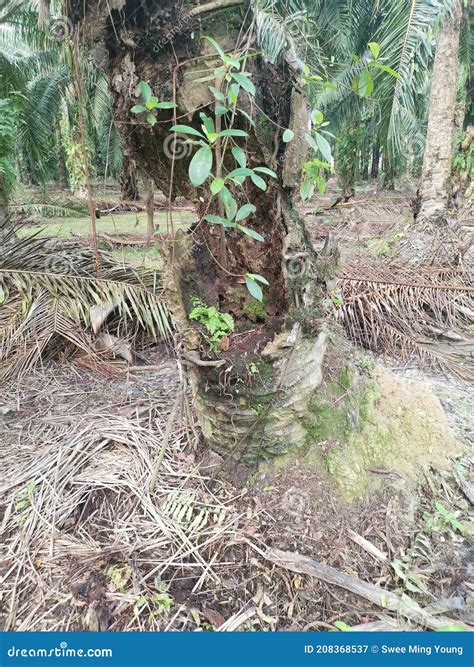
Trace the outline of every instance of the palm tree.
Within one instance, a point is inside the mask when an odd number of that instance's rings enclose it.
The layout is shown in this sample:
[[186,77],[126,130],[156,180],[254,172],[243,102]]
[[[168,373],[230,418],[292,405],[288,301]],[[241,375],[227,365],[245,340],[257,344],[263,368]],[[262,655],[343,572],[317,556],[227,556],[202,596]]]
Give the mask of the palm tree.
[[451,170],[453,150],[453,135],[456,107],[458,66],[462,13],[460,5],[455,12],[454,17],[446,17],[438,36],[431,83],[431,91],[429,101],[429,115],[420,191],[420,205],[419,218],[434,221],[445,220],[447,214],[451,193]]
[[[47,27],[38,25],[36,2],[20,3],[13,2],[0,9],[0,98],[9,98],[15,105],[17,111],[16,134],[16,158],[24,179],[39,183],[60,179],[60,168],[68,162],[67,151],[70,147],[70,156],[74,154],[77,102],[71,80],[70,63],[65,42],[56,40]],[[122,159],[122,149],[119,135],[111,117],[111,101],[106,77],[95,65],[89,56],[84,63],[84,78],[86,123],[92,162],[97,173],[111,173],[118,176]],[[69,164],[70,170],[82,170],[81,162],[76,159],[76,165]],[[73,186],[75,182],[69,170],[69,179]]]
[[[314,99],[315,106],[329,113],[334,130],[339,135],[351,120],[366,113],[376,121],[366,126],[366,137],[383,157],[388,182],[412,161],[423,155],[428,109],[426,102],[433,59],[436,33],[445,16],[452,12],[458,0],[410,0],[384,0],[374,3],[363,0],[348,0],[344,2],[325,2],[318,24],[320,31],[320,43],[329,58],[329,68],[333,73],[331,80],[335,88],[323,89]],[[380,58],[372,70],[376,73],[374,93],[366,97],[352,94],[351,81],[374,57],[366,45],[373,41],[380,47]],[[397,78],[383,76],[379,66],[388,67],[397,72]],[[352,65],[348,66],[350,54],[354,56]]]
[[[171,245],[166,280],[169,305],[183,344],[183,362],[187,365],[201,425],[208,444],[225,455],[235,479],[252,469],[262,457],[284,451],[292,441],[304,442],[305,431],[301,417],[322,376],[322,366],[327,342],[323,301],[332,288],[337,272],[338,252],[329,238],[318,255],[293,201],[293,190],[299,180],[299,169],[309,152],[306,136],[311,127],[302,60],[307,56],[297,45],[305,43],[312,21],[302,11],[311,9],[311,2],[254,2],[251,7],[238,0],[180,5],[168,0],[153,3],[154,20],[151,24],[144,6],[131,13],[105,12],[103,25],[109,36],[107,46],[116,55],[108,60],[108,75],[113,87],[115,120],[141,169],[170,197],[182,195],[195,201],[200,221],[192,236],[194,243],[190,253],[185,236],[178,236]],[[222,359],[206,358],[197,329],[190,328],[188,316],[196,299],[220,311],[232,312],[243,337],[244,349],[230,346]],[[191,128],[190,138],[214,127],[218,142],[192,159],[188,144],[184,144],[183,156],[170,143],[170,126],[184,122]],[[217,161],[213,174],[219,184],[237,166],[236,180],[228,180],[222,197],[210,198],[199,173],[208,168],[198,158],[202,155]],[[245,220],[237,229],[225,229],[202,219],[207,215],[232,214],[235,204]],[[250,320],[247,314],[258,306],[265,322],[256,335],[243,336]],[[166,105],[150,121],[131,110],[145,103]],[[78,31],[83,17],[83,2],[69,2],[69,14]],[[119,43],[113,35],[134,25],[134,39]],[[260,298],[258,279],[268,284],[261,307],[245,289]],[[146,42],[144,24],[157,26],[149,46]],[[176,28],[170,33],[160,28],[160,16]],[[227,68],[234,85],[219,76],[219,66]],[[327,153],[328,144],[322,133],[319,139]],[[308,58],[315,60],[313,52],[308,50]],[[170,108],[175,97],[177,108]],[[215,41],[203,38],[211,34]],[[152,43],[161,47],[152,51]]]

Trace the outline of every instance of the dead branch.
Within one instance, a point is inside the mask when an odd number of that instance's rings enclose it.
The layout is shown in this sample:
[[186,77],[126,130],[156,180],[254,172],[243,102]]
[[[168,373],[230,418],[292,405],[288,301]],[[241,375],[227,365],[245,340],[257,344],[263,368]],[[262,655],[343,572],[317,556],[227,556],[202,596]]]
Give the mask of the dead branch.
[[183,359],[197,366],[202,367],[217,367],[221,366],[226,363],[226,359],[216,360],[204,360],[200,358],[197,352],[187,352],[182,355]]
[[[300,574],[307,574],[333,585],[343,588],[389,611],[395,612],[408,618],[419,625],[434,630],[453,624],[452,619],[445,617],[435,617],[428,613],[412,600],[406,601],[396,594],[373,584],[365,582],[327,565],[320,563],[298,553],[286,552],[275,548],[265,552],[261,552],[264,557],[278,566]],[[471,630],[466,625],[465,630]]]
[[474,504],[474,485],[467,480],[460,474],[454,470],[454,475],[457,482],[460,488],[464,494],[471,504]]
[[213,0],[213,1],[194,7],[189,12],[191,16],[195,16],[212,11],[229,7],[240,4],[244,4],[245,0]]

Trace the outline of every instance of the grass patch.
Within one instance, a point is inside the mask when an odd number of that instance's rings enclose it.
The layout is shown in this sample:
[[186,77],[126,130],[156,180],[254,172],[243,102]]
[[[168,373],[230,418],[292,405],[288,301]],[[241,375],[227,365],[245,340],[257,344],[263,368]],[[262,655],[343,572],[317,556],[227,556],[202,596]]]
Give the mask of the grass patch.
[[[66,238],[73,235],[90,236],[90,220],[88,216],[79,218],[60,218],[45,220],[38,225],[25,227],[19,231],[20,235],[28,236],[41,228],[40,236],[55,237],[61,237]],[[102,217],[96,221],[97,232],[111,234],[141,233],[146,234],[147,228],[147,216],[145,212],[132,213],[128,212],[114,214]],[[173,219],[175,228],[187,229],[196,217],[194,211],[173,211]],[[167,211],[155,211],[155,225],[159,225],[161,231],[166,230]]]

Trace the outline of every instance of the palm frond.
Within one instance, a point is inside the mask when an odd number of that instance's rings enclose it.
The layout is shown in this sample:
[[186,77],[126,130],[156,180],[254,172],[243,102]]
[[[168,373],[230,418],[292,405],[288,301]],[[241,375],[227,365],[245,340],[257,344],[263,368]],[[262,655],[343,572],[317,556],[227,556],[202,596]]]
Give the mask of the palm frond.
[[29,197],[25,197],[25,193],[21,193],[23,201],[18,201],[19,193],[14,193],[12,200],[7,207],[7,212],[13,215],[36,215],[45,218],[83,217],[88,215],[86,205],[80,202],[76,199],[69,199],[62,196],[41,196],[37,195]]
[[[295,24],[301,24],[306,14],[304,9],[289,10],[288,7],[282,8],[281,3],[275,0],[254,0],[252,7],[256,21],[257,41],[266,59],[271,63],[276,63],[287,49],[291,49],[296,54],[301,56],[302,49],[301,42],[297,45],[295,41]],[[300,25],[299,31],[303,30]]]
[[[171,319],[164,300],[159,276],[153,271],[138,271],[118,264],[106,253],[101,254],[102,265],[100,277],[96,274],[93,254],[73,245],[58,248],[56,243],[37,236],[18,237],[15,228],[8,222],[0,226],[0,241],[2,248],[0,264],[0,291],[4,304],[16,303],[16,309],[2,307],[6,320],[0,328],[0,339],[4,341],[2,360],[16,372],[37,362],[51,339],[50,331],[85,351],[90,349],[87,334],[92,328],[93,307],[101,306],[118,315],[121,330],[137,325],[156,338],[168,338],[172,329]],[[34,331],[38,334],[37,354],[34,349]],[[13,354],[10,345],[13,341],[17,354]],[[18,354],[23,349],[24,363]],[[40,335],[40,329],[44,325],[44,332]],[[5,356],[12,356],[8,361]]]
[[345,262],[339,284],[345,301],[338,313],[339,320],[352,340],[362,346],[375,352],[387,354],[406,363],[416,357],[423,365],[435,365],[460,377],[474,379],[474,365],[472,359],[474,340],[471,327],[474,321],[474,289],[472,273],[456,269],[441,268],[437,269],[384,266],[378,263],[373,265]]

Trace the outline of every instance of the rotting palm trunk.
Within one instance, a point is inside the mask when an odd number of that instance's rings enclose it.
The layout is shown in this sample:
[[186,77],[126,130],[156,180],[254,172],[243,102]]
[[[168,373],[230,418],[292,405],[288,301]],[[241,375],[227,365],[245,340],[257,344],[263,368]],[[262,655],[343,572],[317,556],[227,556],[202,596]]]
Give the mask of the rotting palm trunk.
[[[87,23],[103,41],[99,48],[107,51],[107,71],[111,85],[115,122],[133,150],[133,156],[163,192],[184,196],[196,202],[199,221],[190,234],[177,233],[167,272],[168,303],[180,334],[181,355],[187,366],[195,399],[195,407],[207,444],[224,456],[226,467],[236,481],[245,477],[264,458],[284,453],[305,441],[304,418],[308,403],[322,379],[322,366],[326,345],[323,302],[335,283],[339,253],[329,238],[317,253],[301,217],[295,209],[292,194],[307,152],[304,134],[310,130],[310,116],[293,57],[280,65],[267,64],[258,53],[253,34],[254,24],[247,3],[223,1],[200,5],[195,1],[183,5],[170,1],[137,3],[129,0],[118,3],[120,11],[112,10],[113,28],[108,15]],[[241,114],[233,114],[233,127],[247,131],[248,138],[235,140],[246,153],[248,167],[267,166],[278,174],[263,192],[248,179],[244,187],[229,186],[240,206],[250,201],[257,209],[246,225],[265,238],[260,243],[234,230],[226,230],[226,268],[218,261],[222,248],[221,228],[203,221],[205,213],[218,213],[218,205],[205,187],[192,189],[187,171],[194,149],[169,130],[176,121],[201,129],[200,110],[212,115],[216,103],[208,88],[214,81],[196,82],[217,67],[216,51],[201,37],[210,34],[226,52],[238,55],[258,90],[254,99],[244,93],[239,105],[254,121],[254,126]],[[218,358],[213,358],[197,327],[191,325],[188,316],[195,298],[233,315],[237,329],[222,341]],[[176,100],[177,109],[160,111],[154,127],[130,112],[132,106],[140,102],[139,81],[146,81],[159,101]],[[246,292],[244,277],[246,273],[260,274],[269,281],[263,307]],[[292,127],[296,138],[289,144],[282,142],[282,128]],[[229,149],[223,162],[225,173],[236,166]],[[82,15],[82,1],[71,15],[76,24]]]
[[453,19],[447,18],[438,35],[435,58],[433,67],[429,105],[429,116],[421,182],[419,219],[435,222],[442,222],[446,220],[451,195],[451,173],[454,120],[456,105],[457,79],[461,16],[461,11],[457,10]]

